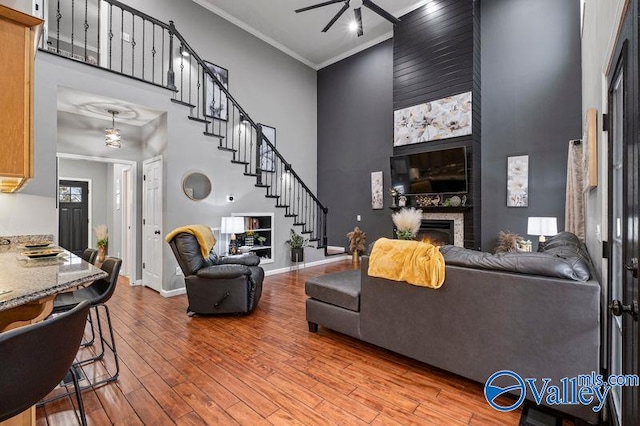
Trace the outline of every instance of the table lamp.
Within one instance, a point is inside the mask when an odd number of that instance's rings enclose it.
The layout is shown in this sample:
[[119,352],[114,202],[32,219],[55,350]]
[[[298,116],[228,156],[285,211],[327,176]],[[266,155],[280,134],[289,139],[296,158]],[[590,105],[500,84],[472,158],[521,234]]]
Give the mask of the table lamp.
[[543,244],[546,240],[545,235],[548,236],[556,235],[558,233],[557,228],[557,219],[554,217],[528,217],[528,223],[527,234],[539,236],[539,242]]
[[222,217],[221,228],[221,234],[230,234],[228,254],[237,254],[236,233],[243,233],[245,229],[244,228],[244,217]]

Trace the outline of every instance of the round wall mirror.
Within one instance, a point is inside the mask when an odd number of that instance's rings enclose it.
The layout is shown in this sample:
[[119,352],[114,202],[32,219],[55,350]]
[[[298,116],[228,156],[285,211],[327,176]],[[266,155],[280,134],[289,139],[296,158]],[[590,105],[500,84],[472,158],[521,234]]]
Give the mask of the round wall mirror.
[[211,182],[207,176],[203,174],[198,172],[194,172],[187,175],[183,180],[183,190],[186,196],[193,200],[201,200],[205,198],[210,194],[212,186]]

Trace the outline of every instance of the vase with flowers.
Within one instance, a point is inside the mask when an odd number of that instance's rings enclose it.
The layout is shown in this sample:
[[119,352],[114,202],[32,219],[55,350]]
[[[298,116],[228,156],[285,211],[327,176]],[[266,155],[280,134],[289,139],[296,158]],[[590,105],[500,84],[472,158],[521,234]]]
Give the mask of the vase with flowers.
[[108,230],[106,225],[102,224],[95,227],[94,229],[94,233],[96,237],[96,245],[98,248],[98,262],[104,262],[107,253],[108,245]]
[[422,218],[422,211],[412,207],[410,208],[404,208],[392,215],[392,220],[396,228],[395,232],[398,239],[405,240],[411,240],[415,239],[421,224]]

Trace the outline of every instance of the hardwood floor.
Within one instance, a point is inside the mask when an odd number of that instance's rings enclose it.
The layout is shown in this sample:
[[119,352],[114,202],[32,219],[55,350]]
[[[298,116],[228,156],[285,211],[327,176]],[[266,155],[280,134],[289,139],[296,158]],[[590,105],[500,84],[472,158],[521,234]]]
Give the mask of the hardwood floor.
[[[120,378],[117,382],[83,393],[89,424],[156,425],[172,424],[185,425],[224,424],[263,425],[275,424],[320,425],[349,424],[400,425],[517,425],[521,412],[497,413],[486,403],[481,385],[407,358],[320,327],[319,334],[308,333],[304,310],[304,283],[307,278],[353,267],[346,261],[265,278],[262,300],[251,316],[199,317],[190,318],[186,314],[186,296],[163,298],[150,289],[130,286],[122,279],[109,303],[121,362]],[[37,424],[42,425],[75,425],[74,399],[66,398],[48,404],[37,410]],[[103,365],[84,369],[86,375],[97,376],[104,374]],[[106,359],[106,367],[113,366],[111,359]]]

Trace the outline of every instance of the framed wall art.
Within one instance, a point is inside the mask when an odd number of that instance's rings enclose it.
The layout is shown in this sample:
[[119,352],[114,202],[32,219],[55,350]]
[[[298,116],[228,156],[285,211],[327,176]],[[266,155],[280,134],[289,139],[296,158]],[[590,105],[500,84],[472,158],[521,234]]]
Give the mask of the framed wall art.
[[[267,143],[264,142],[260,144],[260,166],[261,170],[266,171],[275,171],[276,161],[275,154],[271,148]],[[275,148],[276,144],[276,128],[263,124],[259,124],[263,137],[267,139]]]
[[583,138],[583,165],[584,175],[583,177],[584,189],[587,190],[597,187],[598,183],[598,160],[597,119],[597,109],[593,108],[589,108],[586,112],[585,128]]
[[394,111],[394,146],[400,146],[467,135],[472,134],[472,92],[464,93]]
[[[218,84],[214,83],[213,79],[208,73],[204,72],[204,84],[203,88],[204,92],[204,116],[216,119],[226,121],[228,120],[228,101],[227,96],[220,88]],[[228,90],[228,80],[229,82],[228,70],[212,63],[205,61],[207,67],[216,77],[221,83],[224,88]]]
[[507,207],[528,207],[528,183],[529,161],[529,155],[522,155],[520,156],[512,156],[507,158]]
[[377,210],[383,209],[383,171],[371,172],[371,187],[372,205],[372,209]]

